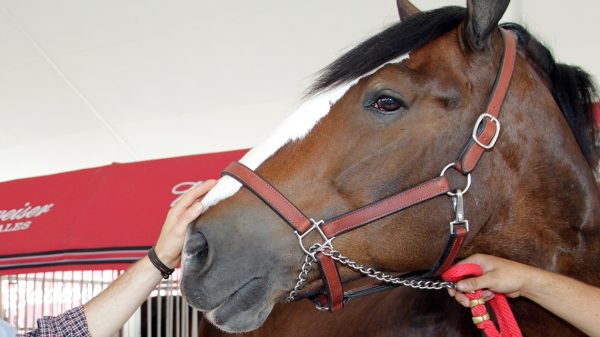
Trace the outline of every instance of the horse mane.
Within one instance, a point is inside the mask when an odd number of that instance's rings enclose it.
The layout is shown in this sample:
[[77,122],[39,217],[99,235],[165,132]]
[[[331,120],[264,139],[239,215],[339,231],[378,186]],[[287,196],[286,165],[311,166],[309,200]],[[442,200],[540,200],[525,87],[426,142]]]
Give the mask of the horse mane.
[[549,89],[560,108],[588,162],[594,167],[596,158],[600,149],[596,149],[594,130],[593,104],[598,98],[598,92],[590,75],[579,67],[556,62],[550,50],[531,35],[523,26],[513,23],[507,23],[500,26],[516,33],[519,41],[519,46],[525,53],[528,58],[547,80]]
[[[465,20],[467,13],[465,8],[450,6],[416,14],[386,29],[356,46],[320,71],[316,81],[309,90],[308,96],[353,80],[400,56],[410,52],[434,40],[459,25]],[[523,26],[513,23],[507,23],[500,26],[517,34],[519,47],[547,81],[547,85],[568,123],[583,153],[590,164],[595,167],[596,157],[600,157],[600,149],[596,149],[594,136],[593,102],[598,99],[598,93],[589,74],[578,67],[556,62],[550,50],[537,40]]]
[[363,42],[346,53],[320,71],[320,75],[309,91],[309,95],[316,93],[357,78],[398,57],[414,50],[434,40],[459,25],[466,18],[466,9],[459,7],[444,7],[435,10],[423,12],[412,16],[388,28]]

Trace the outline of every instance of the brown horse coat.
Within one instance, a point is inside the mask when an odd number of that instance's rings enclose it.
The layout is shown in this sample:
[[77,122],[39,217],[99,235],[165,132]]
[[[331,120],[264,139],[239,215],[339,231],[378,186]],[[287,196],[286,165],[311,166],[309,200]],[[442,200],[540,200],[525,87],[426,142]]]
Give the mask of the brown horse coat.
[[[435,176],[444,165],[455,160],[488,97],[503,50],[496,24],[506,7],[506,1],[470,1],[468,14],[456,7],[414,15],[391,30],[397,34],[441,32],[412,45],[409,59],[399,64],[389,64],[353,85],[306,137],[285,145],[255,170],[307,213],[323,220],[394,193]],[[473,185],[465,198],[466,214],[472,225],[460,258],[479,252],[504,257],[576,278],[600,286],[600,198],[589,163],[598,159],[591,137],[591,116],[586,118],[594,89],[581,70],[555,63],[548,51],[519,26],[509,25],[519,35],[519,50],[514,75],[500,117],[502,129],[496,148],[486,153],[473,173]],[[210,321],[231,332],[258,328],[247,336],[479,336],[466,311],[444,293],[400,288],[349,303],[341,312],[330,315],[315,311],[309,301],[281,304],[294,284],[303,256],[289,227],[249,191],[243,189],[213,207],[190,228],[184,253],[182,288],[189,302],[206,312]],[[335,239],[336,248],[361,262],[383,270],[399,272],[427,269],[438,259],[448,237],[447,223],[453,216],[447,200],[439,197]],[[525,336],[580,336],[573,327],[526,299],[510,301]],[[314,90],[323,90],[366,73],[360,62],[378,43],[369,40],[337,61],[326,71]],[[382,111],[373,103],[390,95],[401,107],[391,111]],[[322,287],[317,274],[312,273],[304,294],[313,294]],[[339,269],[345,282],[360,276],[344,266]],[[220,331],[203,322],[206,336],[220,335]],[[451,176],[452,186],[464,186],[464,177]]]

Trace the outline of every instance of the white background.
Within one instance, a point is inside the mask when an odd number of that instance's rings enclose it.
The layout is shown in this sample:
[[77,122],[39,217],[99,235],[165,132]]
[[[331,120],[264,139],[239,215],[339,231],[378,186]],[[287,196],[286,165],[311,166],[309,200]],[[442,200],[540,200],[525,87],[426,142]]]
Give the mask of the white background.
[[[0,0],[0,181],[108,164],[251,147],[259,142],[294,109],[314,73],[352,46],[396,21],[397,14],[394,0],[211,1],[108,0]],[[581,65],[598,79],[600,75],[599,25],[600,1],[517,0],[511,4],[505,20],[522,23],[550,46],[559,61]],[[414,2],[423,9],[465,2],[420,0]]]

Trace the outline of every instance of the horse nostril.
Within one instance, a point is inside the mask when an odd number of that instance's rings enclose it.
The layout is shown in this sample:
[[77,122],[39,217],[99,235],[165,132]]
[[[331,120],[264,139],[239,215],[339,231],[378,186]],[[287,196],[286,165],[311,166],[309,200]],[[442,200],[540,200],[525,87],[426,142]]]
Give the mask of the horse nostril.
[[195,232],[189,234],[185,244],[184,252],[184,256],[186,263],[190,263],[190,262],[199,267],[203,266],[206,262],[206,260],[208,253],[208,243],[206,237],[200,232]]

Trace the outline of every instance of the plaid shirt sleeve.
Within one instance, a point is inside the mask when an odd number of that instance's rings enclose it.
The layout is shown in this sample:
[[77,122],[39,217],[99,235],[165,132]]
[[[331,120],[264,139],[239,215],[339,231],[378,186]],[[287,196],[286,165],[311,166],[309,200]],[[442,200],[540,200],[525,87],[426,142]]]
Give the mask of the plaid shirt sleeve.
[[91,337],[90,333],[89,333],[87,321],[83,310],[83,306],[80,306],[69,310],[62,314],[54,317],[50,316],[45,316],[37,321],[38,328],[25,334],[18,335],[18,337]]

